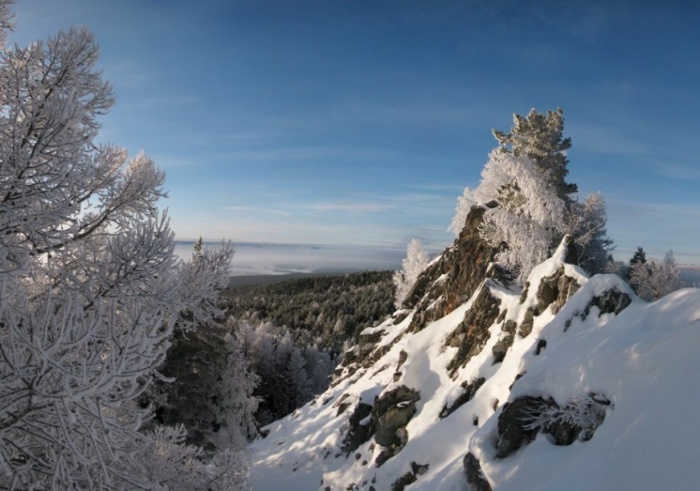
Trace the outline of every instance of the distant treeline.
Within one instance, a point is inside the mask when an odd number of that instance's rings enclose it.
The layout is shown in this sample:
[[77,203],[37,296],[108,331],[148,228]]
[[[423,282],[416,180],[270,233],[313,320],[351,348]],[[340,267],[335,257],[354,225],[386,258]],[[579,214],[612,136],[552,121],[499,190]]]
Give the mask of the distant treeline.
[[255,325],[265,321],[279,327],[285,326],[289,329],[295,344],[300,347],[316,346],[334,357],[340,353],[346,340],[355,338],[364,327],[376,325],[393,312],[393,296],[392,271],[369,271],[340,275],[318,276],[293,279],[265,285],[233,288],[226,291],[223,296],[227,307],[229,317]]

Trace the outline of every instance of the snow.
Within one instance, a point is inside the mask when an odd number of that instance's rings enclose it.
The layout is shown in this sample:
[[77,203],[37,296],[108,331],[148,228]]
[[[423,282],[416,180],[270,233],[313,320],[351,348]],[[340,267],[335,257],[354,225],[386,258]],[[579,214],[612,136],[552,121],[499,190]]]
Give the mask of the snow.
[[[411,315],[396,327],[389,321],[373,329],[386,331],[379,344],[390,348],[372,367],[359,370],[292,415],[269,426],[270,435],[251,444],[254,464],[251,481],[254,490],[262,491],[283,488],[291,490],[333,489],[389,489],[394,481],[411,470],[411,462],[430,465],[428,471],[406,490],[464,490],[467,486],[461,460],[469,450],[480,460],[485,477],[496,490],[694,489],[700,480],[700,468],[697,464],[700,430],[695,414],[700,404],[700,392],[693,389],[691,377],[700,372],[700,290],[685,288],[649,305],[636,297],[627,284],[614,275],[599,275],[587,280],[582,270],[563,263],[564,251],[560,249],[552,258],[532,270],[527,298],[521,302],[520,293],[490,285],[492,294],[501,300],[501,310],[507,309],[509,319],[521,320],[527,308],[536,303],[537,284],[563,267],[566,274],[583,285],[555,316],[550,309],[536,317],[531,334],[524,338],[517,334],[503,362],[494,365],[491,349],[503,334],[500,322],[489,329],[490,337],[484,349],[451,377],[446,368],[457,350],[444,344],[448,335],[458,327],[471,305],[471,300],[417,333],[407,333]],[[541,433],[534,442],[503,459],[496,459],[494,445],[498,417],[505,402],[522,395],[551,396],[562,405],[592,392],[610,399],[604,421],[590,441],[556,447]],[[360,401],[371,404],[380,394],[403,384],[420,392],[416,413],[406,428],[410,439],[400,453],[377,468],[373,461],[382,449],[371,439],[348,456],[340,449],[354,406]],[[601,315],[595,306],[582,318],[591,299],[611,289],[627,294],[633,302],[618,315]],[[472,382],[479,377],[487,378],[474,398],[441,420],[441,409],[452,404],[463,391],[461,384]],[[400,369],[401,379],[393,381],[401,350],[408,355]],[[343,395],[350,407],[338,415],[338,402]],[[548,343],[536,356],[534,346],[542,338]]]
[[[540,434],[536,442],[510,458],[490,461],[483,469],[497,489],[694,489],[700,477],[696,459],[700,432],[695,416],[700,399],[698,392],[688,387],[688,374],[697,373],[700,336],[697,320],[700,315],[700,290],[682,290],[649,305],[637,302],[601,327],[595,319],[580,325],[577,335],[563,334],[553,322],[543,331],[542,336],[559,334],[558,345],[546,347],[549,355],[531,359],[524,367],[529,372],[515,384],[511,398],[524,394],[549,394],[562,403],[576,395],[594,391],[610,398],[613,404],[605,419],[590,442],[576,442],[570,447],[554,447]],[[477,450],[490,446],[488,431],[493,429],[484,427],[473,441]]]

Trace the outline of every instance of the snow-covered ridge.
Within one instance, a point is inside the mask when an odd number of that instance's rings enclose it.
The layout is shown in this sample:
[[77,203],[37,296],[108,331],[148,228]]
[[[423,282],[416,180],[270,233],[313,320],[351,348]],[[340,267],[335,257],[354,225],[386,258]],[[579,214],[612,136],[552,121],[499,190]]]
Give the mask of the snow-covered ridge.
[[[685,288],[649,305],[637,298],[626,283],[614,275],[598,275],[588,280],[582,270],[564,262],[565,252],[563,244],[554,255],[532,271],[524,293],[496,279],[485,279],[466,302],[420,330],[410,329],[415,311],[396,324],[393,318],[362,333],[361,345],[347,359],[335,383],[324,394],[286,418],[269,426],[269,436],[252,444],[254,466],[251,481],[254,490],[348,490],[426,489],[430,490],[500,489],[692,489],[700,479],[700,467],[695,464],[700,434],[694,415],[700,399],[687,376],[700,370],[700,290]],[[508,427],[526,431],[524,439],[514,439]],[[578,433],[571,428],[591,423]],[[512,415],[521,406],[526,412]]]

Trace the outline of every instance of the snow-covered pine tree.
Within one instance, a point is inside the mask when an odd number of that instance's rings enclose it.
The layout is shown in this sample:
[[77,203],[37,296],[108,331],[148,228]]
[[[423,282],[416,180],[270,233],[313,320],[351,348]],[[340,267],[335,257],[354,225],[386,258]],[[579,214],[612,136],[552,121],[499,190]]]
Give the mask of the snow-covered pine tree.
[[[174,237],[165,214],[158,211],[157,202],[163,195],[164,174],[143,153],[129,159],[123,149],[93,143],[100,127],[97,117],[107,112],[114,100],[111,89],[95,67],[98,51],[93,35],[84,28],[76,28],[25,48],[4,46],[0,53],[0,264],[0,489],[136,489],[156,486],[141,457],[154,441],[138,431],[147,411],[134,403],[156,378],[176,325],[189,329],[216,316],[217,290],[227,285],[232,248],[226,244],[216,250],[205,251],[198,262],[181,263],[174,254]],[[0,25],[9,25],[8,0],[0,0]]]
[[311,382],[305,369],[306,361],[298,347],[294,346],[289,355],[284,374],[289,392],[289,401],[290,405],[288,410],[292,411],[309,401],[313,396],[311,389]]
[[589,194],[583,203],[572,203],[569,209],[567,220],[567,232],[574,239],[574,249],[576,256],[573,260],[591,275],[604,272],[608,264],[610,254],[614,247],[613,241],[608,237],[606,228],[607,218],[605,200],[601,192]]
[[421,272],[426,268],[429,262],[429,257],[427,253],[423,248],[419,239],[414,238],[410,240],[407,246],[407,256],[402,262],[402,269],[395,272],[393,277],[393,281],[395,288],[395,304],[396,308],[400,308],[404,301],[408,296],[416,281]]
[[317,345],[304,348],[303,353],[306,363],[306,367],[312,387],[312,394],[319,394],[327,388],[334,368],[330,355],[326,352],[319,350]]
[[220,412],[223,424],[214,441],[220,449],[230,448],[234,450],[240,450],[248,441],[257,435],[255,416],[259,401],[253,394],[256,387],[259,382],[259,377],[251,370],[236,338],[228,332],[223,340],[226,345],[227,351],[225,367],[220,379],[222,395],[222,402]]
[[526,117],[517,114],[513,114],[513,126],[510,133],[493,130],[494,135],[503,150],[513,154],[517,157],[522,156],[529,158],[537,169],[545,178],[548,184],[554,188],[557,195],[560,199],[568,202],[571,195],[577,191],[576,184],[567,183],[565,179],[568,174],[568,164],[567,151],[571,146],[571,138],[563,138],[564,121],[562,108],[555,111],[548,110],[546,114],[539,113],[533,108]]
[[559,109],[542,114],[533,109],[526,117],[514,113],[514,126],[508,134],[494,129],[493,133],[499,144],[491,153],[482,173],[482,180],[474,192],[467,188],[459,199],[450,230],[459,235],[473,202],[488,206],[481,231],[483,237],[500,250],[497,260],[516,274],[518,281],[523,281],[535,265],[546,259],[565,234],[572,235],[580,264],[592,274],[605,270],[612,242],[606,235],[605,201],[600,193],[590,194],[582,204],[577,203],[571,195],[577,191],[577,185],[566,182],[568,159],[566,153],[571,146],[571,138],[563,138],[563,111]]
[[518,281],[524,281],[534,266],[547,258],[554,243],[562,237],[565,226],[565,203],[556,193],[555,189],[545,180],[529,158],[525,156],[516,156],[498,147],[492,153],[482,172],[482,179],[475,193],[476,200],[481,203],[492,203],[484,216],[484,222],[481,233],[494,247],[498,247],[502,250],[497,256],[497,261],[517,273]]
[[162,373],[172,380],[157,382],[142,400],[155,406],[155,423],[172,427],[181,423],[187,431],[185,442],[203,448],[207,456],[230,448],[235,451],[243,450],[249,438],[255,437],[254,415],[257,408],[257,399],[252,395],[259,378],[249,368],[237,339],[221,326],[200,326],[196,332],[176,332],[165,363],[161,368]]

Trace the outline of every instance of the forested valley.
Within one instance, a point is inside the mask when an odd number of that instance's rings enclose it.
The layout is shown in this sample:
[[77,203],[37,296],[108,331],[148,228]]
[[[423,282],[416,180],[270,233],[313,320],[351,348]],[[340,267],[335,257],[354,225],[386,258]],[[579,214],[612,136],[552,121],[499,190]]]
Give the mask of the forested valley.
[[[370,271],[339,275],[314,276],[285,280],[263,285],[242,285],[228,288],[221,293],[221,306],[226,309],[225,320],[192,333],[177,332],[162,372],[174,382],[158,382],[146,398],[156,403],[156,422],[165,425],[183,424],[187,430],[187,442],[213,451],[220,446],[218,442],[230,437],[228,427],[242,427],[247,430],[237,438],[255,436],[257,428],[287,415],[326,389],[343,352],[354,344],[359,333],[366,327],[376,325],[394,311],[394,290],[391,271]],[[228,421],[233,416],[237,421]]]

